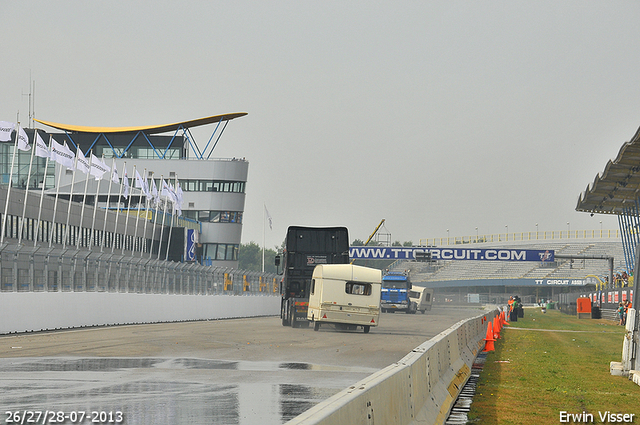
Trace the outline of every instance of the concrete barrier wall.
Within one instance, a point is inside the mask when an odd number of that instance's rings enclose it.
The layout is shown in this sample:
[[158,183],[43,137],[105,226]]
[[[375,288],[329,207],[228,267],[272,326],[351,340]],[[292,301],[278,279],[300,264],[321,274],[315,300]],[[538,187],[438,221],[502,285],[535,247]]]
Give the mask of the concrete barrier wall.
[[165,322],[276,315],[280,312],[280,297],[260,295],[192,295],[91,292],[1,292],[0,297],[0,334],[91,326],[123,324]]
[[288,422],[287,425],[334,425],[351,424],[355,425],[394,424],[398,425],[421,424],[444,424],[451,408],[462,388],[470,376],[472,366],[476,356],[483,348],[488,324],[498,313],[497,309],[484,314],[459,322],[418,347],[398,362],[387,367],[335,395]]

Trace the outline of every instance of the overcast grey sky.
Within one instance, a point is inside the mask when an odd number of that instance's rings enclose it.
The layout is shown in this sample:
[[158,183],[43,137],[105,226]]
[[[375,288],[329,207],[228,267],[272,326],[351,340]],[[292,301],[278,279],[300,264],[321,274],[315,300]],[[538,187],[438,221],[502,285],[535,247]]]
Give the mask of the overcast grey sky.
[[[585,229],[617,228],[617,218],[575,212],[578,196],[640,126],[640,1],[318,1],[147,1],[57,1],[1,0],[0,4],[2,52],[0,120],[27,122],[30,78],[36,82],[35,109],[37,119],[77,125],[116,126],[161,124],[230,112],[248,112],[248,116],[230,122],[213,156],[244,157],[250,162],[242,240],[262,243],[263,203],[273,217],[273,230],[267,229],[266,246],[280,245],[288,225],[346,225],[352,238],[366,239],[383,217],[394,241],[425,238],[468,235],[512,232],[552,230]],[[213,127],[193,131],[200,145],[205,145]]]

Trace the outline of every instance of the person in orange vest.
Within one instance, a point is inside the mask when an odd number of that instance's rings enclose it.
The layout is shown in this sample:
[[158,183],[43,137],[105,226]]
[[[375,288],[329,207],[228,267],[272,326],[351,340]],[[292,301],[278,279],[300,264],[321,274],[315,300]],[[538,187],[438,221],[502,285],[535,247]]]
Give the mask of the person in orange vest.
[[626,325],[626,320],[628,311],[632,306],[631,302],[628,299],[625,303],[624,308],[624,313],[623,324]]

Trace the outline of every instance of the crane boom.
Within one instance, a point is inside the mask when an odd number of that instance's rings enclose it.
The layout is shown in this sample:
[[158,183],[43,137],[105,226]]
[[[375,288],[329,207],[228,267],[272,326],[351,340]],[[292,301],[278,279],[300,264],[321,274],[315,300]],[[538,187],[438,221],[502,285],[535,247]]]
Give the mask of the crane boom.
[[[386,219],[382,219],[380,223],[378,225],[373,232],[366,241],[363,246],[367,246],[367,245],[374,237],[382,225],[384,224],[385,220]],[[353,264],[355,260],[356,259],[352,259],[349,264]]]

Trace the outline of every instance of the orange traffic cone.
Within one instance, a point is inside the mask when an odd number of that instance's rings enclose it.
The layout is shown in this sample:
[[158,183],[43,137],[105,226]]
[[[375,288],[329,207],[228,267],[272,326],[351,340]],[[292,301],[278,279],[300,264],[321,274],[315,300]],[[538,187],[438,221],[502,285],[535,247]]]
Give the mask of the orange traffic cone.
[[482,352],[495,351],[494,344],[495,339],[492,327],[492,324],[489,320],[488,324],[486,336],[484,340],[485,340],[485,346]]
[[503,326],[505,325],[509,325],[509,324],[506,320],[506,315],[504,311],[500,314],[502,324]]
[[494,337],[496,340],[500,338],[500,328],[499,323],[498,316],[495,316],[493,320],[493,327]]

